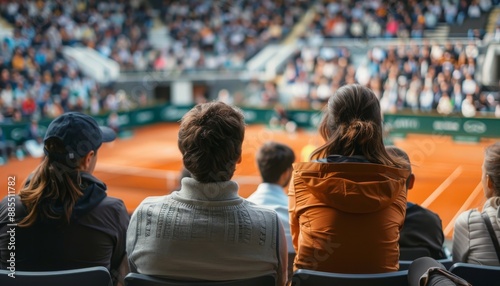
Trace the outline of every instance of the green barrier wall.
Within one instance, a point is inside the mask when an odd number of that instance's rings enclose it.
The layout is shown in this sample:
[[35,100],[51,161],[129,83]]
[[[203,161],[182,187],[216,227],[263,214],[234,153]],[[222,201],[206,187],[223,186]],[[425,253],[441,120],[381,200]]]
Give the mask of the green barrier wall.
[[453,117],[449,116],[445,117],[436,116],[414,115],[388,114],[384,114],[384,126],[389,133],[394,136],[403,135],[410,133],[447,135],[451,136],[457,140],[466,141],[477,141],[481,138],[496,138],[500,137],[500,119],[494,118],[475,118]]
[[[446,117],[427,115],[418,115],[384,114],[384,125],[387,131],[393,136],[404,136],[410,133],[449,135],[458,140],[477,141],[481,138],[500,138],[500,119],[492,118],[478,118]],[[182,117],[193,106],[182,106],[162,105],[138,109],[131,111],[118,113],[121,128],[125,130],[141,126],[162,122],[178,122]],[[306,128],[317,128],[322,115],[319,111],[299,110],[289,110],[288,114],[292,120],[296,122],[299,127]],[[5,138],[14,141],[18,144],[22,144],[26,139],[28,128],[28,123],[17,123],[15,124],[0,124]],[[275,114],[274,110],[250,108],[244,108],[243,110],[247,124],[268,124],[270,120]],[[40,135],[43,136],[50,121],[45,119],[39,122]],[[107,125],[108,114],[95,117],[100,125]]]

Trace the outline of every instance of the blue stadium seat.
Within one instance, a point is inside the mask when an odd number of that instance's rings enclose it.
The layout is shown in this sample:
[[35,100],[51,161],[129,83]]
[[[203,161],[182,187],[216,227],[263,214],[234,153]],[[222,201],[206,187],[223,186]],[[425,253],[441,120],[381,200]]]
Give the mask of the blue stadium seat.
[[500,266],[493,266],[481,265],[465,263],[454,263],[449,270],[452,273],[464,279],[474,286],[498,285],[500,278]]
[[399,269],[400,271],[404,270],[408,270],[409,268],[409,267],[413,261],[414,260],[400,260],[399,263]]
[[335,285],[350,286],[364,286],[368,285],[373,286],[407,286],[408,282],[407,278],[408,270],[395,272],[375,274],[349,274],[331,273],[302,269],[298,269],[293,275],[292,286],[331,286]]
[[109,271],[105,267],[99,266],[97,267],[93,267],[69,270],[51,271],[15,271],[14,274],[15,278],[9,277],[10,271],[8,270],[0,270],[0,285],[5,286],[31,286],[35,285],[72,286],[86,286],[90,285],[95,286],[112,286],[113,284]]
[[431,255],[429,249],[428,249],[424,247],[401,247],[400,250],[400,260],[411,260],[411,261],[421,257],[430,257]]
[[452,258],[445,258],[447,259],[443,259],[437,260],[437,261],[445,266],[446,269],[450,269],[453,264],[454,264]]
[[[410,265],[413,261],[414,260],[400,260],[399,263],[400,268],[399,269],[400,271],[404,270],[408,270]],[[440,263],[444,265],[443,266],[447,269],[451,269],[449,268],[453,265],[453,261],[451,258],[448,258],[444,259],[436,260]]]
[[125,286],[257,286],[276,286],[276,275],[268,275],[259,277],[240,280],[224,281],[183,281],[168,279],[158,278],[151,276],[142,274],[134,273],[129,273],[125,278]]

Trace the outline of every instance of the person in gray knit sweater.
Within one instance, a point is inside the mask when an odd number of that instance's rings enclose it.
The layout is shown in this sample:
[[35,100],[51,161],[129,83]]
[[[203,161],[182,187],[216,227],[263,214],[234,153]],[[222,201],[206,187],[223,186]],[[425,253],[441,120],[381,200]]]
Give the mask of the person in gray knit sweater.
[[185,114],[181,121],[178,137],[178,146],[181,152],[185,168],[191,173],[192,177],[182,178],[180,190],[164,196],[146,198],[133,213],[128,230],[126,246],[130,266],[132,272],[180,280],[199,280],[216,281],[245,279],[275,273],[278,285],[285,285],[287,274],[287,248],[283,227],[275,211],[251,203],[238,195],[238,184],[231,179],[238,163],[240,163],[245,129],[244,118],[240,110],[221,102],[211,102],[198,105]]

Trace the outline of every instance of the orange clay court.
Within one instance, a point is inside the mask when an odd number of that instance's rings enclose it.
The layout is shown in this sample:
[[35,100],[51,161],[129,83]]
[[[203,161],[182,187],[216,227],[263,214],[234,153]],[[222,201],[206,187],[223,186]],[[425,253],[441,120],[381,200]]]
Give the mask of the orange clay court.
[[[415,187],[409,192],[408,200],[428,208],[439,214],[442,220],[445,235],[449,240],[453,233],[453,222],[458,214],[469,208],[480,208],[484,202],[484,197],[481,184],[481,170],[484,148],[495,141],[491,139],[483,140],[479,143],[455,143],[449,136],[409,135],[404,139],[395,139],[395,145],[405,150],[409,155],[413,165],[413,171],[416,177]],[[107,184],[109,195],[122,198],[131,213],[146,196],[155,196],[167,194],[178,185],[178,175],[182,166],[180,153],[177,147],[177,137],[178,125],[174,123],[164,123],[133,130],[133,136],[129,138],[120,138],[111,143],[105,143],[100,149],[95,175]],[[272,140],[287,144],[293,148],[298,160],[310,153],[311,145],[318,145],[323,141],[316,132],[300,130],[294,134],[271,130],[261,125],[249,125],[246,130],[243,152],[242,163],[238,165],[233,179],[239,183],[241,196],[248,197],[260,182],[259,176],[254,157],[257,150],[265,141]],[[40,158],[27,158],[21,161],[13,159],[0,168],[0,174],[5,185],[7,184],[7,176],[16,176],[18,190],[28,174],[40,163]]]

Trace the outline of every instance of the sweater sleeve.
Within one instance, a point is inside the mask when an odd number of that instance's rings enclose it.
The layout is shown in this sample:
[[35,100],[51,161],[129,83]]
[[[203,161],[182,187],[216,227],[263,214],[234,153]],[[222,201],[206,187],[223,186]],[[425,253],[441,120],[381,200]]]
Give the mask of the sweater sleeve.
[[126,251],[128,258],[129,267],[131,272],[133,272],[137,273],[137,268],[135,265],[133,259],[132,261],[132,256],[134,252],[137,240],[137,213],[141,211],[141,207],[139,206],[138,206],[131,216],[129,224],[127,231],[126,244]]
[[278,275],[278,284],[276,285],[286,285],[288,277],[287,273],[288,269],[288,260],[287,243],[283,226],[279,218],[277,216],[278,228],[278,240],[279,246],[278,250],[279,252],[279,256]]
[[471,214],[474,210],[469,210],[459,215],[455,222],[453,238],[452,255],[454,262],[467,262],[470,249],[470,226],[469,219]]

